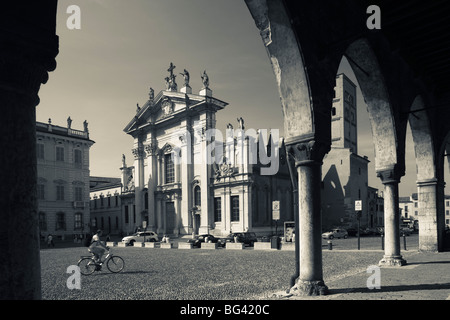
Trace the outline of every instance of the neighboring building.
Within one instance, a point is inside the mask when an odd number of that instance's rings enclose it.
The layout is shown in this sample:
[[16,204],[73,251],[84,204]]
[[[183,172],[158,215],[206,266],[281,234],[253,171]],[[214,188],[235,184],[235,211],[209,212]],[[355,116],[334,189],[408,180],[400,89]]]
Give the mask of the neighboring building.
[[121,234],[123,229],[122,208],[122,201],[121,197],[122,191],[122,184],[120,178],[111,178],[90,176],[90,208],[91,218],[90,222],[93,230],[98,229],[102,229],[105,235],[117,235]]
[[[409,224],[417,230],[418,230],[418,226],[420,213],[418,198],[418,193],[414,193],[409,197],[399,197],[399,206],[401,221],[401,223],[405,224]],[[445,222],[446,226],[450,228],[450,195],[445,195],[444,205],[445,209]]]
[[337,226],[348,227],[354,227],[358,224],[355,209],[355,200],[362,200],[361,227],[368,227],[379,224],[374,219],[374,214],[370,214],[369,207],[368,174],[368,157],[357,155],[357,121],[356,88],[355,84],[343,74],[339,74],[336,78],[335,97],[333,101],[332,126],[332,143],[330,152],[324,157],[322,168],[323,189],[322,194],[322,225],[324,230]]
[[414,219],[414,218],[416,214],[414,213],[418,213],[418,201],[413,199],[410,195],[409,197],[399,197],[399,211],[401,219],[404,220]]
[[445,195],[445,223],[447,228],[450,228],[450,195]]
[[42,237],[51,234],[59,238],[71,237],[83,234],[90,231],[89,190],[89,151],[94,142],[90,140],[86,120],[84,124],[84,130],[76,130],[71,128],[72,121],[69,116],[66,128],[51,124],[50,118],[48,123],[36,122],[37,153],[37,185],[39,228]]
[[[155,96],[151,88],[149,99],[142,107],[138,107],[135,114],[123,131],[134,137],[133,152],[135,159],[132,167],[127,166],[124,159],[122,169],[123,194],[129,197],[121,201],[124,206],[124,232],[131,232],[144,225],[160,234],[170,234],[179,235],[195,233],[212,233],[218,235],[247,230],[265,234],[274,231],[275,225],[272,216],[272,201],[279,200],[282,204],[278,225],[281,232],[284,221],[293,221],[292,196],[292,189],[286,163],[281,161],[278,155],[273,155],[279,165],[276,175],[262,175],[260,171],[267,167],[249,160],[256,156],[259,161],[261,154],[266,154],[267,144],[258,145],[262,135],[246,136],[241,140],[244,127],[242,118],[238,121],[240,132],[231,137],[227,135],[210,137],[209,133],[216,128],[216,113],[226,107],[227,103],[212,96],[206,73],[202,75],[203,87],[198,94],[193,94],[187,77],[183,87],[178,91],[172,63],[166,80],[166,88]],[[231,131],[232,127],[230,123],[226,129]],[[211,163],[206,159],[215,159]]]
[[384,226],[384,201],[382,193],[377,189],[372,187],[368,187],[368,223],[367,228],[374,228]]

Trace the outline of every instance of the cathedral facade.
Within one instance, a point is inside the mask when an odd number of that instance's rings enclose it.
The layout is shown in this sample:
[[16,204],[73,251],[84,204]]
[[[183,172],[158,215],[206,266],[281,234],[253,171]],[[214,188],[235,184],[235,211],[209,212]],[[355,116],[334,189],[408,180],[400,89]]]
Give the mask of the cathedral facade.
[[[135,115],[123,130],[134,138],[133,148],[134,162],[132,166],[128,166],[124,157],[122,165],[122,194],[127,195],[131,202],[127,205],[128,211],[132,208],[136,223],[124,223],[124,232],[128,233],[143,227],[161,234],[183,235],[208,233],[218,235],[226,235],[231,232],[252,231],[261,234],[270,234],[285,221],[293,221],[293,193],[288,168],[279,150],[280,144],[277,136],[270,133],[253,130],[245,130],[243,118],[237,119],[236,129],[230,123],[224,133],[216,129],[216,114],[227,106],[226,102],[213,97],[206,71],[202,75],[203,86],[198,94],[193,94],[189,82],[189,73],[184,69],[184,83],[179,90],[173,70],[175,66],[171,63],[166,80],[166,88],[157,94],[150,87],[149,98],[141,108],[138,104]],[[272,214],[272,201],[281,201],[280,217],[274,220]]]

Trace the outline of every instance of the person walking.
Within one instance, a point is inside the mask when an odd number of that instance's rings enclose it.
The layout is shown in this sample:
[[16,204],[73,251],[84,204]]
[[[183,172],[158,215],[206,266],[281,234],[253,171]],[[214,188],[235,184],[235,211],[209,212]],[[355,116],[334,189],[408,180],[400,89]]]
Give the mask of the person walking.
[[47,247],[55,247],[53,239],[53,237],[50,233],[47,237]]

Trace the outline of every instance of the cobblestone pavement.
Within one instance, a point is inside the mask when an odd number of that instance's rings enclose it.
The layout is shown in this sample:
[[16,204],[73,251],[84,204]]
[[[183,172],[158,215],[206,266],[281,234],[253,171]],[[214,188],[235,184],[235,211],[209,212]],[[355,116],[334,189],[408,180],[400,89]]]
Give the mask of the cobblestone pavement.
[[[78,244],[58,243],[55,249],[43,247],[41,252],[42,288],[43,300],[90,300],[94,299],[109,300],[125,299],[132,300],[237,300],[273,300],[282,301],[305,300],[444,300],[450,297],[450,252],[440,253],[418,253],[417,248],[417,237],[412,236],[407,238],[408,250],[402,250],[402,255],[407,262],[406,266],[395,268],[379,268],[380,288],[369,289],[367,285],[369,278],[376,274],[367,272],[368,267],[377,265],[383,254],[379,237],[361,239],[361,250],[355,250],[356,239],[334,239],[333,250],[328,250],[327,241],[323,241],[323,262],[324,280],[330,291],[330,295],[319,297],[303,297],[286,295],[291,275],[295,270],[295,252],[278,250],[255,250],[251,248],[236,251],[224,249],[208,250],[198,249],[184,250],[180,249],[114,248],[113,252],[126,258],[126,270],[119,274],[112,274],[105,270],[88,277],[82,277],[82,290],[67,290],[66,281],[69,276],[65,271],[68,266],[76,263],[79,255],[87,253],[85,248]],[[173,241],[186,241],[184,238]]]

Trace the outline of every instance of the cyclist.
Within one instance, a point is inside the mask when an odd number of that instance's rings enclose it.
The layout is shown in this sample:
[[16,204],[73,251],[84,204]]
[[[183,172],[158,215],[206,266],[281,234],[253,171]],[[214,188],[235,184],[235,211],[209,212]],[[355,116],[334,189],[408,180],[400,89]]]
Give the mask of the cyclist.
[[101,242],[100,238],[102,235],[102,230],[97,230],[97,232],[92,238],[90,246],[88,247],[88,251],[94,254],[96,263],[100,263],[103,255],[106,250],[109,250],[109,248]]

